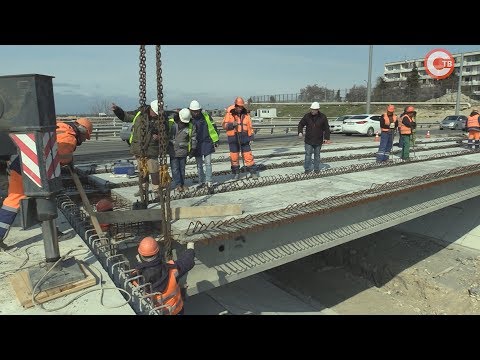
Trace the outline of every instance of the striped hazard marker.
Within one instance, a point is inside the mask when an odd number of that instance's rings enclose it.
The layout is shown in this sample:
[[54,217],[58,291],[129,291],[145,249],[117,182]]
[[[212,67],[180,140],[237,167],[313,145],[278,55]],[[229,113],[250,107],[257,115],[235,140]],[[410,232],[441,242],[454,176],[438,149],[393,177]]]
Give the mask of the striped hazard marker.
[[[42,186],[39,156],[37,152],[37,145],[35,139],[35,133],[28,133],[24,134],[10,134],[10,136],[20,150],[22,165],[22,172],[36,185],[42,189]],[[60,176],[60,163],[58,153],[58,148],[54,132],[45,132],[42,138],[42,152],[40,155],[45,165],[46,180],[50,180],[56,177]]]

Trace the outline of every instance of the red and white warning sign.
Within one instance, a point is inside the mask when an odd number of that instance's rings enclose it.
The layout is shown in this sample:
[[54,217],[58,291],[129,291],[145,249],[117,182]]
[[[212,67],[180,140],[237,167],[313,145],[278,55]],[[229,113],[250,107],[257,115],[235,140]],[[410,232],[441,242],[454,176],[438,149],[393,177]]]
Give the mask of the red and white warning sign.
[[454,59],[450,52],[444,49],[438,48],[430,51],[426,56],[424,60],[424,66],[426,71],[432,78],[437,79],[445,79],[453,73],[455,64]]

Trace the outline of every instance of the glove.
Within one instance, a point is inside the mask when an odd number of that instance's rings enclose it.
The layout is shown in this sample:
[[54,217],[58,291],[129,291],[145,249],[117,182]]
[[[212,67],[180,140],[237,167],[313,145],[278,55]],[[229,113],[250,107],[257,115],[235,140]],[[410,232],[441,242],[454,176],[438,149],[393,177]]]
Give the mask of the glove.
[[233,127],[237,127],[238,125],[239,124],[235,121],[232,122]]
[[304,137],[303,136],[303,133],[299,133],[298,136],[300,138]]
[[188,242],[186,248],[189,249],[194,249],[194,242],[190,242],[192,241]]
[[416,129],[417,125],[416,122],[412,122],[411,124],[411,128],[414,129]]
[[391,128],[389,129],[394,129],[395,127],[395,123],[390,123],[389,127]]

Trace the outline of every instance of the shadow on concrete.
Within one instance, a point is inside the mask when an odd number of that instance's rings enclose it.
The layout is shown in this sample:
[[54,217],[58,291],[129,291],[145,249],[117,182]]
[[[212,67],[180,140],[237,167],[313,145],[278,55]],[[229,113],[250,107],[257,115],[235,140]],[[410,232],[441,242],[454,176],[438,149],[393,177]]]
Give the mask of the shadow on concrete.
[[[332,307],[372,287],[381,288],[395,278],[397,283],[407,289],[417,285],[405,283],[403,272],[408,269],[418,267],[433,274],[438,273],[447,268],[458,264],[458,252],[452,251],[449,243],[427,235],[429,229],[425,227],[425,234],[414,233],[415,227],[408,224],[414,221],[420,224],[423,222],[428,223],[432,221],[429,217],[435,218],[436,214],[432,213],[403,224],[402,228],[394,227],[352,241],[266,271],[267,275],[272,277],[276,283],[294,291],[309,297],[328,307]],[[459,218],[466,215],[458,211],[455,225],[437,223],[437,227],[449,228],[450,239],[459,239],[478,225],[479,221],[471,221],[467,223],[462,223]],[[467,254],[480,254],[480,250],[463,248]],[[464,209],[469,209],[468,205],[464,205]],[[418,264],[427,259],[422,265]],[[442,256],[436,257],[440,252]]]

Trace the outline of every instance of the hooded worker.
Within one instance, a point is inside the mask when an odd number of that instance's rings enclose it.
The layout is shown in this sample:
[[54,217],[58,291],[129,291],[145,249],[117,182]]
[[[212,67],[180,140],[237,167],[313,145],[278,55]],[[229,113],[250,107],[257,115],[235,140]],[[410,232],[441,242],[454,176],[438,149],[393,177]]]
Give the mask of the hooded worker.
[[[21,171],[21,157],[17,154],[13,154],[8,164],[9,174],[8,196],[4,199],[2,207],[0,209],[0,248],[5,249],[8,247],[3,243],[8,234],[10,227],[13,223],[20,208],[20,201],[26,197],[24,193]],[[73,162],[73,153],[79,145],[91,137],[93,126],[90,120],[86,118],[80,118],[72,123],[57,121],[57,126],[56,133],[59,159],[61,165],[67,165],[72,166]]]
[[151,283],[151,291],[161,293],[154,298],[155,306],[161,306],[166,315],[181,315],[184,313],[183,300],[178,280],[194,267],[194,242],[187,242],[187,249],[179,255],[176,261],[171,260],[165,263],[160,252],[160,248],[157,241],[152,237],[146,237],[139,242],[138,251],[138,257],[139,263],[135,270],[136,274],[143,276],[145,283]]
[[226,131],[227,138],[229,146],[230,153],[231,169],[235,180],[240,179],[240,171],[239,154],[242,153],[242,158],[247,171],[251,174],[252,179],[258,179],[259,176],[252,152],[250,144],[254,137],[254,132],[250,116],[245,106],[245,102],[243,98],[237,97],[234,102],[234,105],[228,108],[222,122],[222,126]]

